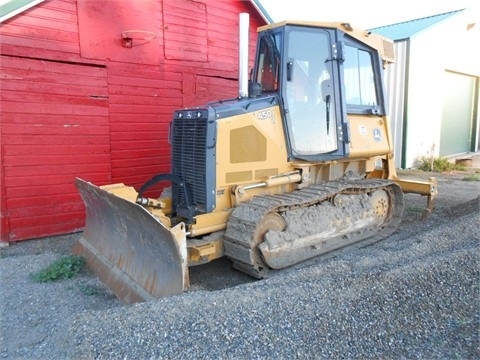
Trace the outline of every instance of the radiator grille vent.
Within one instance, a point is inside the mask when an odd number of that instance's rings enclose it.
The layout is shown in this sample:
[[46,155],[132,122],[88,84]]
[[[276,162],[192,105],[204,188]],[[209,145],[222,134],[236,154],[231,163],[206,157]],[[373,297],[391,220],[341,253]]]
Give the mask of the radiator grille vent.
[[[207,200],[206,177],[206,150],[207,128],[207,118],[196,119],[190,119],[174,120],[172,128],[172,172],[174,177],[181,180],[186,184],[191,200],[196,207],[198,212],[205,212]],[[173,203],[175,207],[179,205],[186,205],[183,193],[184,191],[179,185],[174,183],[172,186],[172,191]]]

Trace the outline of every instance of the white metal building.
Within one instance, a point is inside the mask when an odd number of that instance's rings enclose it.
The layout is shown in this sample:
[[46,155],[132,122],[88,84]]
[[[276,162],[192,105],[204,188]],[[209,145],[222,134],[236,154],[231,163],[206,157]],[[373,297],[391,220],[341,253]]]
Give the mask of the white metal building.
[[465,9],[373,29],[371,31],[395,40],[396,63],[387,70],[386,81],[393,135],[395,140],[396,166],[403,168],[413,167],[420,157],[448,157],[480,150],[479,92],[480,74],[480,56],[477,51],[480,40],[480,19],[476,19],[479,14],[473,14]]

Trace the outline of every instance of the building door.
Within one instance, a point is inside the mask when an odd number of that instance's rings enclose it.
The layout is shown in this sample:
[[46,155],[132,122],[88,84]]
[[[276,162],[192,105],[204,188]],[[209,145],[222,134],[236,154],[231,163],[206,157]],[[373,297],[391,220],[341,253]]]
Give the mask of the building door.
[[475,77],[446,71],[445,82],[446,95],[444,99],[444,103],[441,127],[441,135],[439,153],[440,156],[446,156],[474,151],[475,143],[475,132],[476,124],[474,120],[474,105],[478,100],[476,101],[475,83],[476,79]]

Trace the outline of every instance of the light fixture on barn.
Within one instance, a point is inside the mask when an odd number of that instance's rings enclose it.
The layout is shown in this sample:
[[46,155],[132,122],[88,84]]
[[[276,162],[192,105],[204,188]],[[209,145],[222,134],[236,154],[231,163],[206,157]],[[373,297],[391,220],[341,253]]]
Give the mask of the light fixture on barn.
[[122,47],[128,48],[132,48],[134,46],[142,45],[151,41],[157,37],[156,33],[150,31],[140,30],[126,30],[121,32],[121,43]]

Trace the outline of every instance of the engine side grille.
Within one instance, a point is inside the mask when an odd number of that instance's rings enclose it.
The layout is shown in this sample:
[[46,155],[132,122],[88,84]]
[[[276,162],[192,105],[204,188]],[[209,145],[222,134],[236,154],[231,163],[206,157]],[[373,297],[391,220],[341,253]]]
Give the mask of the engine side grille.
[[172,173],[173,177],[183,183],[188,193],[189,204],[185,195],[185,189],[177,182],[173,182],[172,187],[172,196],[174,209],[178,212],[183,208],[193,206],[195,214],[208,212],[212,210],[214,205],[210,194],[214,193],[214,181],[211,176],[216,174],[208,174],[211,162],[214,161],[214,149],[209,149],[208,139],[215,135],[209,135],[212,131],[211,124],[208,120],[208,111],[203,111],[197,111],[195,116],[191,117],[184,115],[178,115],[184,112],[176,112],[172,125],[171,142],[172,140]]

